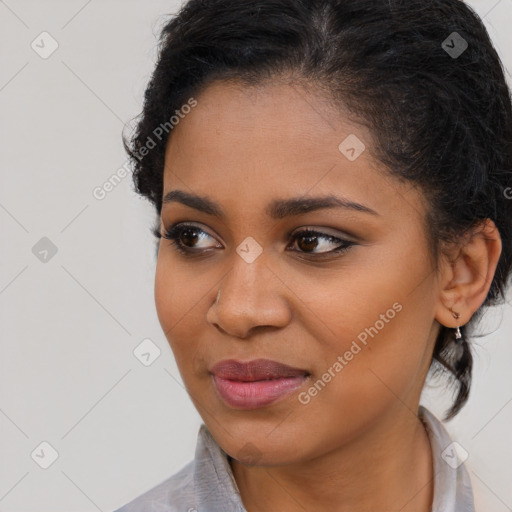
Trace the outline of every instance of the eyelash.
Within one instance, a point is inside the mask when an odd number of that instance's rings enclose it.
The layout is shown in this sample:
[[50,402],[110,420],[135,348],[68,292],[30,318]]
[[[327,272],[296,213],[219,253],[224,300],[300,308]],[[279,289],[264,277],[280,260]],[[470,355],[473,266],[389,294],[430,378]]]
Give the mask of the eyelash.
[[[196,255],[209,249],[196,249],[188,247],[182,244],[180,238],[185,230],[194,230],[197,232],[205,233],[207,236],[211,236],[199,227],[187,224],[175,224],[165,231],[163,235],[156,229],[154,233],[157,237],[166,239],[171,241],[171,245],[180,253],[189,255],[194,254]],[[305,251],[293,250],[293,252],[298,252],[307,255],[318,257],[335,254],[339,254],[344,253],[350,249],[356,243],[343,239],[310,228],[306,228],[293,235],[293,241],[303,237],[314,237],[326,239],[330,242],[340,242],[340,246],[332,250],[319,253],[309,253]]]

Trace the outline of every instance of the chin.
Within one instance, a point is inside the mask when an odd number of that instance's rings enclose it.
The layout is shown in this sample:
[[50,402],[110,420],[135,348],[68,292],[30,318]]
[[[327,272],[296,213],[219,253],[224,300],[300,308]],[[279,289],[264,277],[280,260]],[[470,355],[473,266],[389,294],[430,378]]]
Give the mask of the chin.
[[263,428],[258,424],[254,424],[252,429],[247,426],[240,430],[227,427],[225,430],[221,428],[214,431],[210,431],[220,446],[229,456],[242,464],[249,466],[277,466],[286,465],[297,461],[300,454],[297,449],[298,446],[303,447],[302,443],[291,436],[286,435],[284,428],[280,435],[275,435],[273,431],[278,423],[274,423],[268,428]]

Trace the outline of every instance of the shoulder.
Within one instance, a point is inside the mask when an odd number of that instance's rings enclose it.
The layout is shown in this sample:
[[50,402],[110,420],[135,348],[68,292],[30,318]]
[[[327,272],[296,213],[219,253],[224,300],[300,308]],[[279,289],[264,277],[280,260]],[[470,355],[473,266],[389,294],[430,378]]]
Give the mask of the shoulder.
[[194,485],[193,478],[194,460],[192,460],[179,471],[167,479],[118,509],[114,512],[185,512],[195,509]]
[[222,450],[205,425],[203,423],[198,432],[197,442],[194,459],[172,476],[114,512],[195,512],[199,510],[207,510],[211,512],[239,512],[244,510],[226,453]]

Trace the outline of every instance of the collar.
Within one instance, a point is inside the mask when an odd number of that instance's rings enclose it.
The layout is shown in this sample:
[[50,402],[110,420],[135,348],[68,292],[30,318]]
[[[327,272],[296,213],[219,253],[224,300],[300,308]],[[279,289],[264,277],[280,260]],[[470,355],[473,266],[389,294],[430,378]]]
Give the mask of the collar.
[[471,482],[468,472],[463,462],[458,457],[454,443],[440,420],[424,407],[420,405],[418,416],[425,426],[431,444],[433,459],[434,483],[434,492],[432,512],[452,511],[457,512],[475,512]]

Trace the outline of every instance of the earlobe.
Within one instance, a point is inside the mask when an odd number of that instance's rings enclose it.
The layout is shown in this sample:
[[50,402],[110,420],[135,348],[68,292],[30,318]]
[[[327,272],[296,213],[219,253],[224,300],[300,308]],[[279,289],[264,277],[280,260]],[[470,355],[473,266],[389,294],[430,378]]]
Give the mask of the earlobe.
[[[438,322],[448,327],[454,327],[465,325],[485,300],[491,285],[501,253],[502,247],[500,234],[493,221],[489,219],[485,219],[472,231],[464,242],[453,246],[447,258],[443,259],[441,275],[439,282],[440,290],[439,300],[435,313],[435,317]],[[456,312],[460,315],[457,320],[452,313]]]

